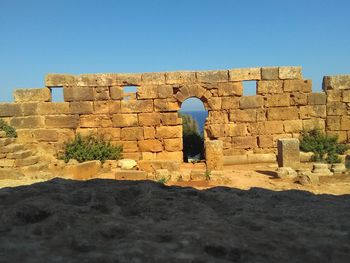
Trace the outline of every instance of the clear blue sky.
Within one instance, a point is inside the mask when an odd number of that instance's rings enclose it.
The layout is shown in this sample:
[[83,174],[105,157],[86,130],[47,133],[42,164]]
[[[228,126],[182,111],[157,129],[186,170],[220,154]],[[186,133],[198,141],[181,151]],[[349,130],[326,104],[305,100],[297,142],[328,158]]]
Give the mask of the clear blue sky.
[[46,73],[70,73],[74,74],[108,72],[138,72],[188,70],[226,69],[230,68],[281,65],[303,65],[304,77],[314,80],[314,91],[320,91],[323,75],[350,73],[350,0],[309,0],[277,1],[191,0],[105,1],[61,0],[57,1],[41,0],[0,0],[0,101],[12,101],[12,92],[14,88],[33,87],[42,87]]

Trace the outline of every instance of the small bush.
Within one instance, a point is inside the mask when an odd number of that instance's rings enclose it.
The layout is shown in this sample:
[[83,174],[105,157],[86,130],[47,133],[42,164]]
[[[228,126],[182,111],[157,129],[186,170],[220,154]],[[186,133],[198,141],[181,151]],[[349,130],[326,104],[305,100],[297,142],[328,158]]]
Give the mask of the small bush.
[[17,133],[15,128],[7,124],[4,120],[0,119],[0,131],[5,131],[7,137],[15,138],[17,137]]
[[340,161],[339,154],[343,154],[348,148],[348,146],[337,142],[338,138],[337,136],[328,136],[322,133],[318,129],[314,129],[309,131],[303,131],[302,136],[300,142],[300,150],[307,152],[313,152],[314,154],[313,161],[332,163],[339,163]]
[[83,137],[79,134],[75,136],[74,140],[65,144],[64,152],[61,157],[66,163],[71,159],[75,159],[79,162],[94,160],[100,160],[102,163],[106,160],[117,160],[122,158],[122,146],[114,146],[109,142],[107,142],[101,138],[99,138],[92,136]]

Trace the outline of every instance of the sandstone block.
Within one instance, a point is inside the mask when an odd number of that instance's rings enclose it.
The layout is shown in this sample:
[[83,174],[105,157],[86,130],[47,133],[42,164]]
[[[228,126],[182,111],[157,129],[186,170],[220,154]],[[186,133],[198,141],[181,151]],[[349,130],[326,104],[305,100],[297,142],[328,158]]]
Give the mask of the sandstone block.
[[169,152],[182,151],[183,149],[183,145],[182,138],[176,138],[174,139],[164,139],[164,144],[165,150]]
[[300,66],[287,66],[285,67],[279,67],[279,78],[282,79],[302,79],[302,67]]
[[129,127],[127,128],[122,128],[121,131],[121,139],[124,140],[142,140],[143,138],[143,128],[141,127]]
[[283,81],[281,80],[263,80],[257,82],[257,94],[261,95],[266,94],[270,94],[283,93]]
[[79,122],[79,126],[82,128],[98,128],[100,127],[105,128],[112,127],[112,121],[109,115],[81,115],[80,118]]
[[138,118],[137,114],[113,114],[112,123],[113,121],[113,127],[127,127],[138,126]]
[[58,130],[50,129],[35,129],[37,130],[33,130],[33,134],[35,139],[36,140],[40,142],[54,142],[58,141]]
[[110,114],[121,113],[121,101],[119,100],[117,101],[109,101],[109,112]]
[[69,114],[70,112],[69,103],[67,102],[44,102],[42,103],[38,103],[37,106],[37,114],[40,115],[52,115],[65,114]]
[[147,172],[136,170],[121,170],[115,172],[115,179],[118,180],[146,180],[147,178]]
[[74,75],[64,74],[47,74],[45,77],[45,86],[48,87],[56,87],[71,86],[76,84],[76,80]]
[[64,87],[63,91],[64,95],[64,101],[68,102],[75,101],[93,101],[94,99],[94,91],[92,87],[80,87],[74,86],[76,87]]
[[0,117],[11,117],[20,116],[22,115],[21,106],[20,104],[8,103],[0,103]]
[[327,116],[326,121],[326,128],[327,130],[336,131],[341,130],[341,126],[340,124],[341,120],[341,116]]
[[77,86],[88,86],[92,87],[97,86],[110,86],[113,84],[114,80],[114,74],[111,74],[100,73],[96,74],[81,74],[75,77]]
[[280,134],[284,132],[283,127],[283,122],[281,121],[266,121],[262,122],[259,122],[252,124],[250,129],[252,134],[264,135],[269,134]]
[[239,107],[239,97],[222,97],[221,109],[225,110],[238,109]]
[[209,109],[214,110],[220,110],[221,108],[222,103],[220,102],[222,102],[220,97],[212,97],[208,99],[208,105]]
[[247,125],[245,124],[234,124],[230,123],[229,125],[228,123],[228,129],[226,133],[226,135],[231,137],[242,136],[246,136],[248,134]]
[[211,71],[201,71],[196,73],[197,79],[200,82],[206,83],[221,82],[227,82],[228,80],[228,71],[226,70],[213,70]]
[[179,84],[188,83],[192,83],[196,82],[196,73],[194,72],[167,72],[166,75],[166,83],[169,84]]
[[18,129],[29,129],[41,127],[44,127],[44,117],[36,116],[29,116],[27,117],[16,117],[11,119],[10,124],[12,126]]
[[350,116],[341,116],[341,130],[350,130]]
[[108,86],[104,87],[98,87],[94,88],[94,98],[97,100],[108,100],[110,99],[110,95],[109,88]]
[[326,103],[327,97],[325,93],[312,93],[308,94],[308,104],[313,105],[325,105]]
[[245,96],[241,97],[239,101],[239,105],[240,109],[244,109],[261,108],[263,105],[263,97],[259,95],[255,95],[257,96]]
[[347,115],[347,108],[345,103],[334,101],[336,102],[328,102],[327,105],[327,114],[328,116],[341,115]]
[[255,122],[257,119],[257,111],[254,109],[246,109],[244,110],[231,110],[229,114],[230,121],[237,122]]
[[149,140],[143,140],[138,142],[139,146],[139,149],[143,152],[161,152],[163,150],[163,146],[162,144],[159,140],[151,139]]
[[98,128],[97,133],[100,136],[106,140],[111,141],[120,140],[121,134],[121,129],[119,128]]
[[153,112],[153,100],[130,100],[126,101],[121,101],[121,112],[124,113],[129,113],[148,112]]
[[325,76],[323,79],[323,90],[327,91],[330,90],[343,90],[350,89],[350,75],[337,75],[335,76]]
[[164,126],[171,125],[181,125],[182,123],[182,119],[177,112],[173,112],[169,113],[161,113],[160,116],[161,121],[162,125],[166,125]]
[[221,96],[242,96],[243,94],[243,86],[242,82],[226,82],[222,83],[218,83],[217,85],[218,91],[218,95]]
[[303,129],[309,131],[307,130],[316,129],[321,129],[319,130],[324,131],[325,129],[325,121],[324,119],[315,118],[311,119],[303,120]]
[[52,116],[46,116],[45,119],[45,126],[49,128],[77,128],[79,123],[79,116],[77,115],[54,115]]
[[209,124],[206,128],[205,130],[210,138],[214,138],[225,137],[226,131],[227,129],[225,128],[229,125],[219,124]]
[[15,159],[0,159],[0,169],[3,168],[14,167],[15,165]]
[[236,155],[224,156],[223,159],[223,164],[226,165],[244,164],[248,164],[248,158],[246,154],[242,154],[240,155]]
[[38,115],[38,102],[32,102],[34,103],[28,102],[22,102],[24,103],[20,103],[22,114],[24,116]]
[[[342,94],[341,101],[344,102],[349,103],[350,101],[350,90],[342,90],[341,92]],[[337,97],[337,101],[341,100],[339,98],[341,97]],[[327,99],[329,96],[327,92],[327,94]],[[338,92],[341,90],[335,90]],[[328,101],[330,101],[329,98]]]
[[158,85],[157,88],[157,97],[161,99],[162,98],[172,98],[173,96],[173,87],[169,85]]
[[264,80],[278,80],[279,78],[279,68],[277,67],[262,67],[261,70],[261,79]]
[[283,122],[284,132],[289,133],[298,133],[303,130],[303,125],[302,120],[288,120]]
[[307,94],[299,92],[294,92],[290,93],[290,101],[292,106],[300,106],[307,105]]
[[177,101],[172,99],[155,99],[154,102],[154,110],[157,111],[166,112],[173,111],[177,111],[181,108],[180,107]]
[[290,95],[288,94],[284,94],[276,94],[263,96],[266,98],[265,102],[265,106],[268,107],[286,107],[290,106]]
[[161,121],[161,115],[162,114],[153,112],[154,113],[139,113],[138,116],[139,125],[142,126],[159,126]]
[[208,123],[215,124],[222,124],[227,123],[229,122],[228,117],[228,113],[224,111],[209,111],[208,118]]
[[10,153],[9,152],[6,156],[6,158],[13,159],[23,159],[28,157],[32,155],[32,152],[29,150],[21,150],[16,152]]
[[298,174],[297,173],[293,168],[289,167],[278,167],[277,171],[276,172],[278,178],[285,179],[293,179],[297,178]]
[[279,139],[277,144],[278,148],[278,166],[281,167],[290,167],[294,169],[299,169],[300,167],[300,159],[299,140],[297,139],[292,138],[290,139]]
[[273,136],[269,135],[259,135],[258,138],[258,144],[260,148],[269,148],[274,147]]
[[76,165],[72,165],[68,166],[65,167],[64,172],[65,173],[71,178],[75,180],[86,180],[90,179],[94,177],[98,174],[101,167],[101,162],[99,161],[88,161],[86,162],[80,163]]
[[153,127],[143,127],[144,133],[144,139],[154,139],[155,137],[155,128]]
[[[138,144],[135,140],[131,140],[133,141],[112,141],[112,144],[115,145],[119,145],[123,147],[123,157],[125,158],[129,158],[125,153],[134,153],[139,151]],[[132,159],[134,159],[135,158],[130,158]]]
[[163,139],[170,138],[182,138],[182,126],[180,125],[176,126],[164,126],[156,127],[156,138],[165,138]]
[[241,69],[233,69],[229,70],[229,80],[232,81],[236,81],[255,80],[261,80],[261,68],[243,68]]
[[118,100],[123,99],[124,92],[123,91],[123,87],[121,86],[111,86],[110,89],[110,98],[114,100]]
[[183,155],[182,151],[179,151],[171,152],[164,151],[162,152],[157,153],[157,159],[160,160],[166,160],[170,161],[171,160],[181,162],[183,161]]
[[[156,153],[148,152],[142,152],[142,158],[141,158],[142,160],[140,161],[146,161],[155,160],[156,158]],[[145,171],[149,172],[143,168],[140,163],[139,161],[139,166],[141,170]]]
[[223,142],[220,140],[208,140],[206,141],[205,142],[205,152],[206,160],[207,170],[211,171],[212,170],[222,170],[223,168]]
[[15,162],[15,167],[20,167],[33,165],[38,163],[39,159],[39,157],[37,156],[32,156],[22,159],[16,159]]
[[142,160],[139,162],[139,166],[141,170],[151,173],[153,173],[157,170],[162,169],[166,169],[170,172],[176,172],[180,170],[180,163],[179,161],[167,160]]
[[153,73],[143,73],[142,76],[142,83],[148,85],[160,85],[165,84],[165,73],[157,72]]
[[[0,180],[16,180],[21,178],[22,177],[25,175],[20,172],[13,169],[0,168],[0,176]],[[0,166],[1,168],[1,159],[0,161]]]
[[276,108],[269,108],[267,112],[267,116],[268,120],[294,120],[299,118],[298,111],[299,110],[295,107],[280,107]]
[[327,102],[342,101],[342,97],[344,96],[344,92],[347,90],[328,90],[326,91],[327,97]]
[[247,136],[245,137],[233,137],[232,140],[232,147],[237,148],[248,149],[257,148],[257,137],[255,136]]
[[136,161],[140,160],[142,155],[141,154],[140,152],[124,152],[123,155],[123,157],[130,159],[136,160]]
[[11,143],[12,143],[16,140],[13,138],[9,138],[5,137],[6,135],[7,134],[5,132],[1,132],[2,135],[5,134],[5,136],[1,137],[0,138],[0,147],[3,147],[10,144]]
[[250,163],[275,163],[276,161],[276,155],[274,154],[268,153],[264,154],[260,154],[256,153],[252,154],[248,153],[247,155],[249,164]]
[[15,102],[41,102],[46,102],[51,101],[51,92],[49,88],[35,88],[31,89],[16,89],[14,92],[14,98]]
[[343,143],[348,142],[348,135],[349,131],[328,131],[326,132],[328,136],[336,136],[338,138],[338,142]]
[[140,85],[141,83],[142,74],[138,73],[117,73],[119,74],[115,74],[115,78],[114,83],[116,85],[131,86]]
[[311,106],[301,106],[300,109],[300,118],[303,119],[314,118],[312,117],[326,118],[326,105],[313,105]]
[[311,93],[312,91],[312,81],[310,80],[285,80],[284,83],[284,91],[287,92],[298,92]]
[[157,86],[155,85],[142,85],[144,86],[140,86],[138,89],[137,95],[138,99],[152,99],[157,98]]
[[89,114],[93,112],[93,103],[88,101],[83,101],[85,102],[70,102],[69,105],[69,112],[72,114]]

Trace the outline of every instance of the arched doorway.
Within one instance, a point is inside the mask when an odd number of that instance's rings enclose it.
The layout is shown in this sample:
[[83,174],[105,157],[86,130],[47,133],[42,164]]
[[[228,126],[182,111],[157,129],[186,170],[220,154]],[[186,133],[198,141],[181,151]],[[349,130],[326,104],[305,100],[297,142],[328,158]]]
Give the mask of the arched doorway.
[[195,97],[192,97],[185,100],[182,104],[180,109],[179,114],[182,119],[183,124],[183,158],[184,162],[197,162],[204,159],[204,130],[206,118],[208,117],[208,112],[205,108],[203,102],[199,99]]

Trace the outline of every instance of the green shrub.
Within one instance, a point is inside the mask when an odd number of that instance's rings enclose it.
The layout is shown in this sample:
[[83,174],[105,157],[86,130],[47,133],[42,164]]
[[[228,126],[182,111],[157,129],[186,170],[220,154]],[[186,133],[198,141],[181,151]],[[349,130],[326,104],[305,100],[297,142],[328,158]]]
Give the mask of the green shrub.
[[92,160],[100,160],[102,163],[106,160],[117,160],[122,158],[122,146],[114,146],[109,142],[107,142],[101,138],[92,136],[83,137],[79,134],[75,136],[74,140],[65,144],[64,152],[61,157],[66,163],[71,159],[75,159],[79,162],[82,162]]
[[300,142],[300,150],[307,152],[314,152],[313,161],[332,163],[339,163],[340,161],[339,154],[343,154],[348,148],[348,146],[337,142],[338,138],[337,136],[328,136],[322,133],[317,129],[313,129],[309,131],[303,131],[302,136]]
[[15,128],[7,124],[4,120],[0,119],[0,131],[5,131],[7,137],[17,138],[15,137],[17,137],[17,133]]

